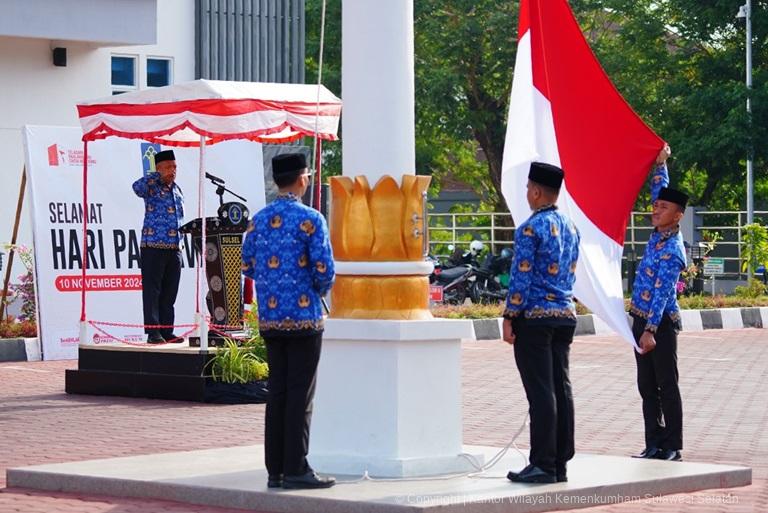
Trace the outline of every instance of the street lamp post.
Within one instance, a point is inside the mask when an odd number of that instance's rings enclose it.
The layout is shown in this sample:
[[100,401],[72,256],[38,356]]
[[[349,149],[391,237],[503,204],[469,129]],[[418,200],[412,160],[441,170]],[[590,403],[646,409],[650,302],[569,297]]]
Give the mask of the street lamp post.
[[[746,23],[746,76],[747,96],[746,105],[749,125],[751,126],[751,99],[752,77],[752,37],[751,14],[751,0],[746,0],[746,3],[740,7],[737,18],[744,18]],[[753,171],[753,149],[750,141],[747,160],[747,224],[754,223],[754,194]]]

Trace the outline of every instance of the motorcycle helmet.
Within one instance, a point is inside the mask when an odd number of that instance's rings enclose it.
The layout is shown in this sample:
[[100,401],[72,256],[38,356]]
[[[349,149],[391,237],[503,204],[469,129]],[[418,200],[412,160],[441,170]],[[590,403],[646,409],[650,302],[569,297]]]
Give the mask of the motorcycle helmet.
[[484,244],[480,241],[476,240],[473,240],[470,244],[470,253],[474,256],[476,256],[480,254],[485,248]]
[[510,261],[513,257],[513,250],[510,248],[505,248],[500,252],[500,257],[505,260],[509,259]]

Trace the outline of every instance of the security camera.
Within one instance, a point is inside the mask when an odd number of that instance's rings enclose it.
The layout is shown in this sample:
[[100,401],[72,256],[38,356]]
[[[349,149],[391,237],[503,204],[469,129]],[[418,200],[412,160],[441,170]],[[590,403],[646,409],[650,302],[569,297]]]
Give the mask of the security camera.
[[739,10],[736,16],[737,19],[743,19],[747,18],[748,14],[748,8],[746,4],[739,6]]

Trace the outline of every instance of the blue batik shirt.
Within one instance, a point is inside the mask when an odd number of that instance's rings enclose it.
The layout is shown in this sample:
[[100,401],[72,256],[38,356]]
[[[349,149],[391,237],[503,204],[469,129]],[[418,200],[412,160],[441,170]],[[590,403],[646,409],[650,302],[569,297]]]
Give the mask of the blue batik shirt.
[[580,236],[574,224],[554,206],[546,206],[537,210],[515,230],[515,255],[510,271],[510,281],[504,314],[504,318],[514,318],[522,315],[533,323],[575,325],[576,319],[575,307],[573,299],[573,288],[579,251]]
[[294,194],[279,194],[277,199],[254,216],[245,239],[242,252],[243,273],[255,281],[258,305],[260,333],[267,336],[277,336],[298,333],[317,333],[323,330],[323,311],[321,299],[331,288],[335,275],[333,256],[326,221],[319,212],[302,204]]
[[[680,324],[680,314],[676,294],[676,285],[681,271],[685,268],[686,258],[682,235],[679,232],[679,226],[665,232],[653,231],[635,275],[630,311],[633,315],[647,320],[646,329],[655,333],[665,314],[675,323]],[[668,186],[669,178],[666,164],[656,167],[651,180],[651,198],[654,203],[657,199],[661,188]]]
[[145,207],[145,213],[142,231],[141,243],[142,247],[166,249],[178,249],[181,238],[179,231],[184,216],[183,205],[183,195],[179,186],[174,182],[170,185],[163,183],[158,173],[152,173],[135,181],[132,186],[136,195],[144,199]]

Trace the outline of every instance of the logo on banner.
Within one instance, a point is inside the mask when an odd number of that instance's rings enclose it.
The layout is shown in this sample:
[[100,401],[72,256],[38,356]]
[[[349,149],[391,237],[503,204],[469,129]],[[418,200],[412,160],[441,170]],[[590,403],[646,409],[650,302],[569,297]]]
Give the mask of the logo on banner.
[[150,173],[156,172],[155,162],[154,158],[157,153],[161,151],[161,144],[141,143],[141,156],[143,172],[144,176]]
[[[84,151],[81,149],[63,149],[58,144],[54,144],[47,147],[48,165],[54,167],[62,165],[67,165],[75,167],[80,167],[83,165],[84,157]],[[96,163],[95,159],[89,155],[88,162],[90,166]]]
[[57,144],[53,144],[47,148],[48,154],[48,162],[50,166],[60,166],[60,161],[64,161],[66,155],[64,151],[59,149]]

